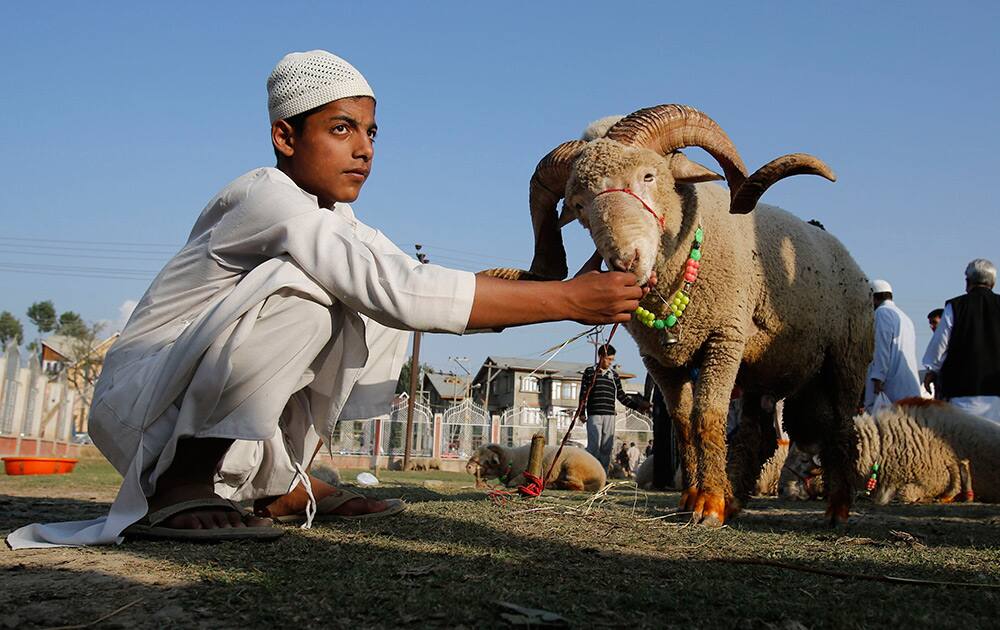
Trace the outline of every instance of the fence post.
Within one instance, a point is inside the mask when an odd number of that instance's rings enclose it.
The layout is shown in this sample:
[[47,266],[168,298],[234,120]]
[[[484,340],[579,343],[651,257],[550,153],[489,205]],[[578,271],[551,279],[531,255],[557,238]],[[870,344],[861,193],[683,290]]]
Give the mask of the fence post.
[[372,459],[371,468],[377,472],[379,468],[379,459],[381,452],[381,439],[383,428],[382,417],[377,417],[373,419],[374,425],[374,440],[372,448]]
[[440,460],[442,454],[443,430],[443,418],[442,414],[438,413],[434,414],[433,423],[433,429],[432,433],[433,437],[432,448],[432,458]]
[[500,416],[496,414],[492,414],[490,417],[491,421],[491,443],[500,443],[501,421]]

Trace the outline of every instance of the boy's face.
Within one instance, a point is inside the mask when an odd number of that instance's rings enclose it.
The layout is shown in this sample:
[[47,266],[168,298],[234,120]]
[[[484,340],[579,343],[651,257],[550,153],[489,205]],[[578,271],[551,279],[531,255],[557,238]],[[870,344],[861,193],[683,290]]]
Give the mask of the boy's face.
[[599,354],[599,365],[600,369],[605,370],[609,369],[613,365],[616,355],[607,355]]
[[307,117],[298,133],[286,121],[278,120],[272,126],[272,139],[276,149],[282,157],[279,161],[279,167],[304,190],[316,196],[321,207],[331,208],[334,202],[354,202],[369,174],[374,153],[374,141],[377,129],[375,121],[375,102],[370,96],[334,100]]

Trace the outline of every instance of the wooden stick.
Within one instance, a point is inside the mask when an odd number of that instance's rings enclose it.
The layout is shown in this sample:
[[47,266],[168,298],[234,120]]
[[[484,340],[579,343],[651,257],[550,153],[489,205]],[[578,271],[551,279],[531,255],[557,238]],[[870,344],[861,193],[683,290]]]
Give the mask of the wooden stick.
[[544,434],[538,433],[532,436],[527,472],[537,477],[541,477],[542,473],[545,442]]

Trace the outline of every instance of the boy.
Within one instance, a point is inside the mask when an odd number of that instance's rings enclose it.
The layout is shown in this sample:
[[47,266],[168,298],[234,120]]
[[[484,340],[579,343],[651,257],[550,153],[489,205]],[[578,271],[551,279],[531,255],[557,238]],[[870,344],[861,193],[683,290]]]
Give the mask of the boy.
[[[356,220],[350,207],[370,173],[376,132],[374,94],[362,75],[347,62],[325,51],[289,54],[278,63],[268,79],[268,103],[277,167],[256,169],[230,183],[204,208],[185,245],[155,278],[106,360],[94,397],[90,423],[93,441],[125,477],[108,517],[89,521],[22,528],[7,537],[12,547],[114,543],[126,535],[184,540],[268,539],[281,535],[270,519],[305,520],[307,528],[314,518],[378,518],[403,510],[400,500],[375,501],[338,489],[305,474],[323,436],[330,436],[338,419],[368,418],[385,412],[406,351],[407,330],[454,332],[566,319],[589,323],[627,321],[643,293],[632,273],[587,273],[567,282],[513,282],[417,263],[377,231]],[[254,514],[246,514],[229,500],[255,500]]]

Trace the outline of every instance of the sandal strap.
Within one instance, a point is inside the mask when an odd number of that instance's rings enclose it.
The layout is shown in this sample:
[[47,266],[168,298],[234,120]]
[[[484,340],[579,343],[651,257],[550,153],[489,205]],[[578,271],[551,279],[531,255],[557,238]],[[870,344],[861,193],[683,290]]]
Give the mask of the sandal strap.
[[221,508],[231,511],[235,511],[243,515],[243,509],[237,504],[229,500],[218,497],[184,501],[168,506],[152,513],[147,514],[146,519],[146,524],[153,527],[157,526],[177,514],[199,508]]
[[364,496],[344,489],[338,489],[338,491],[325,497],[317,502],[317,514],[327,514],[331,513],[348,501],[358,498],[364,499]]

